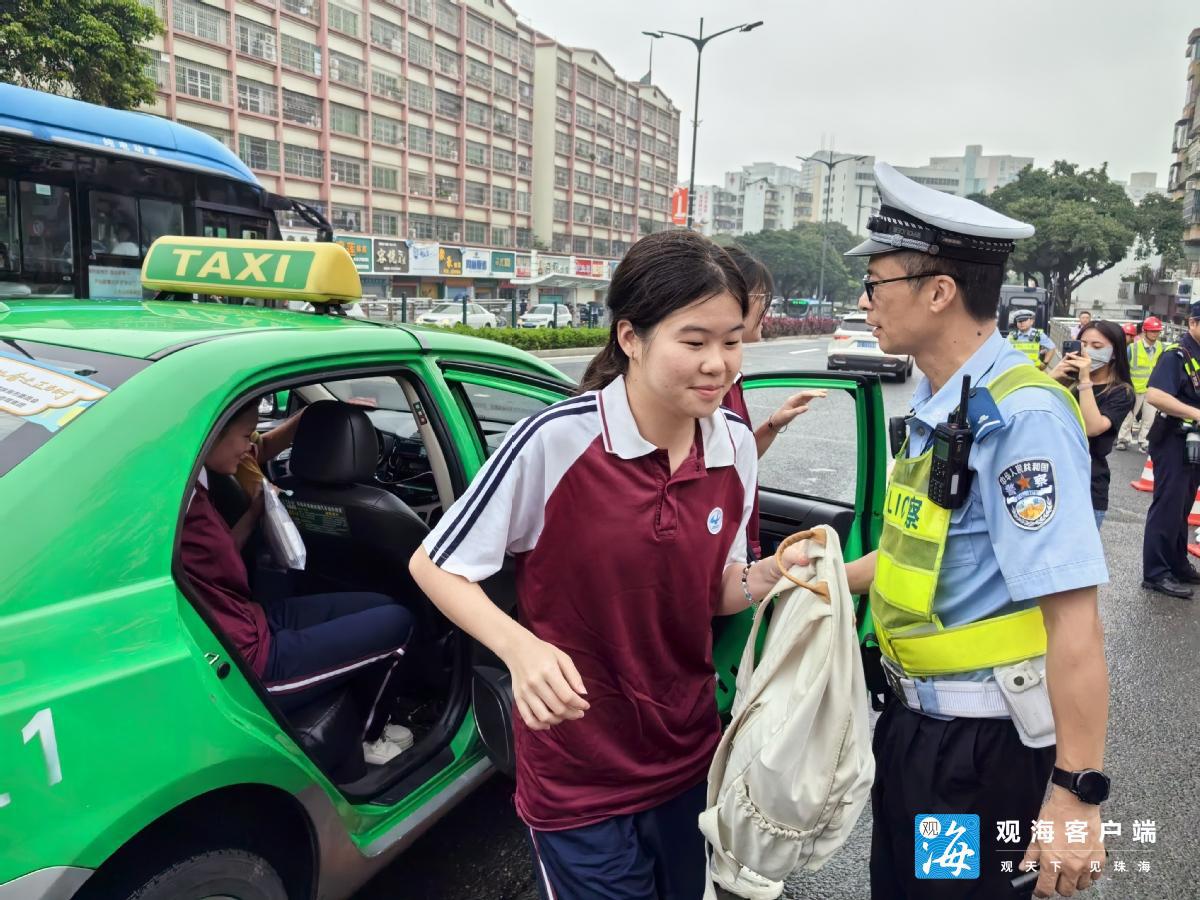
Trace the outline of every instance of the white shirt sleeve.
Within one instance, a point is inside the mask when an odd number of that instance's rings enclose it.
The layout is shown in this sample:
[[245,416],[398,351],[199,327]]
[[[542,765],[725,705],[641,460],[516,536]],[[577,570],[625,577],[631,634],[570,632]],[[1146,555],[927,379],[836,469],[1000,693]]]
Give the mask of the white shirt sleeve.
[[757,446],[753,432],[746,424],[730,422],[729,426],[735,441],[735,464],[744,489],[744,502],[737,533],[731,547],[725,566],[744,565],[748,560],[748,548],[747,529],[754,507],[758,489],[757,480],[758,463]]

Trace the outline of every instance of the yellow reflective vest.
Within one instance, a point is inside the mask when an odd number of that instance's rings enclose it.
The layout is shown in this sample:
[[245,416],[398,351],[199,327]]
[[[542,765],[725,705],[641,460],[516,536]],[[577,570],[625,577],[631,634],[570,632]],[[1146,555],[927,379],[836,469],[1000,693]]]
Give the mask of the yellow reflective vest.
[[1131,378],[1136,394],[1145,394],[1148,388],[1148,381],[1155,365],[1162,355],[1165,348],[1161,341],[1156,342],[1152,353],[1146,346],[1145,342],[1139,338],[1130,345],[1129,354]]

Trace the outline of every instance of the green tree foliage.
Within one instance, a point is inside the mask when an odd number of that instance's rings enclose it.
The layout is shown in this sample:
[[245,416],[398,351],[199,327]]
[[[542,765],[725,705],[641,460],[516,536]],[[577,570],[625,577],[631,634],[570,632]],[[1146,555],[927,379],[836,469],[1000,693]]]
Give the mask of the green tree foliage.
[[50,92],[67,93],[85,101],[116,108],[131,109],[153,101],[156,85],[146,70],[152,57],[140,45],[163,30],[155,12],[136,0],[21,0],[0,3],[0,80]]
[[1173,205],[1175,218],[1180,219],[1179,205],[1161,198],[1147,198],[1140,208],[1133,204],[1122,187],[1109,179],[1106,167],[1084,170],[1066,161],[1057,161],[1048,169],[1025,168],[1014,181],[989,195],[973,198],[1005,214],[1036,226],[1035,237],[1019,241],[1009,263],[1017,272],[1037,274],[1054,299],[1056,315],[1067,314],[1072,295],[1086,281],[1116,266],[1136,244],[1159,253],[1178,245],[1182,231],[1172,231],[1169,207]]
[[[728,243],[737,243],[756,256],[770,269],[775,280],[776,294],[794,298],[816,297],[820,281],[822,224],[805,222],[789,230],[764,231],[724,240]],[[827,298],[840,305],[851,305],[861,292],[862,278],[866,270],[866,258],[847,258],[842,254],[860,241],[841,223],[830,222],[825,261],[825,290]]]
[[1137,207],[1140,225],[1136,254],[1140,260],[1156,254],[1161,254],[1163,268],[1180,268],[1184,263],[1183,244],[1184,224],[1182,200],[1172,200],[1161,194],[1148,194]]

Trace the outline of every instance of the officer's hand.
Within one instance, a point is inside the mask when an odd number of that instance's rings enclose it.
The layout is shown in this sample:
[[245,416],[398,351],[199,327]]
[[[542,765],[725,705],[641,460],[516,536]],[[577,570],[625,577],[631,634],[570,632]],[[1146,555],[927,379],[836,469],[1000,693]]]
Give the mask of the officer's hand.
[[527,727],[534,731],[542,731],[568,720],[580,719],[590,706],[582,695],[587,694],[581,678],[570,657],[554,646],[529,633],[504,659],[511,675],[513,692],[518,711]]
[[810,402],[815,399],[825,398],[828,393],[824,390],[800,391],[787,399],[781,407],[772,413],[769,419],[775,430],[779,430],[787,426],[798,416],[808,411]]
[[[1019,868],[1026,872],[1029,862],[1036,861],[1040,874],[1033,893],[1035,897],[1046,898],[1058,895],[1069,897],[1088,887],[1099,878],[1106,858],[1102,841],[1100,807],[1084,803],[1064,789],[1054,786],[1038,817],[1041,822],[1053,824],[1053,841],[1038,841],[1036,833]],[[1072,843],[1068,840],[1067,822],[1084,822],[1083,841]]]

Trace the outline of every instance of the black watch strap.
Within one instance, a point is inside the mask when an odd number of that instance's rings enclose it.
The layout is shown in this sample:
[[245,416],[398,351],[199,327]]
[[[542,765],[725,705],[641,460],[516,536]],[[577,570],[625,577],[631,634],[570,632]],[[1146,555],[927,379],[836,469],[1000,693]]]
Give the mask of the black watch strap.
[[1051,782],[1071,792],[1084,802],[1093,805],[1098,805],[1108,800],[1111,784],[1110,779],[1103,772],[1093,769],[1085,769],[1077,771],[1067,771],[1055,766],[1052,773]]

